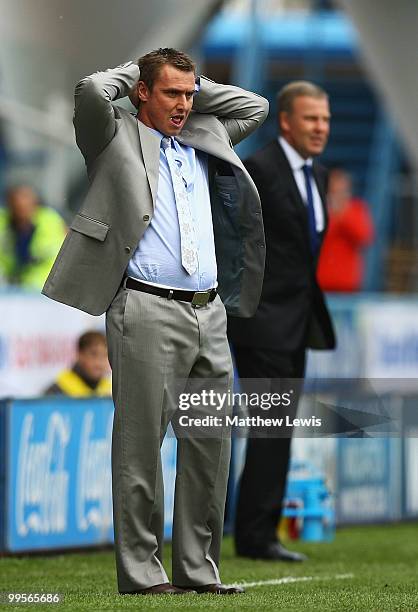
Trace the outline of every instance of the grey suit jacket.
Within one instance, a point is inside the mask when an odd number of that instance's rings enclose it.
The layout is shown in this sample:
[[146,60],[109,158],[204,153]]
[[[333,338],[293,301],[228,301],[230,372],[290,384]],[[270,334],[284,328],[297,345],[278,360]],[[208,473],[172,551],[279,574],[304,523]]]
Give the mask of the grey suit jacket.
[[[139,78],[139,67],[131,62],[113,69],[96,73],[81,80],[76,86],[74,123],[77,143],[85,159],[90,185],[86,198],[79,213],[75,217],[43,289],[43,293],[53,299],[95,315],[101,314],[108,309],[120,285],[130,258],[152,219],[158,186],[160,141],[133,114],[112,104],[114,100],[126,96]],[[195,97],[192,111],[179,137],[179,141],[209,154],[211,200],[218,270],[218,289],[227,311],[236,316],[251,316],[257,307],[261,291],[265,256],[264,237],[260,201],[255,185],[232,147],[256,129],[268,115],[268,103],[264,98],[236,87],[220,85],[201,76],[200,91]]]

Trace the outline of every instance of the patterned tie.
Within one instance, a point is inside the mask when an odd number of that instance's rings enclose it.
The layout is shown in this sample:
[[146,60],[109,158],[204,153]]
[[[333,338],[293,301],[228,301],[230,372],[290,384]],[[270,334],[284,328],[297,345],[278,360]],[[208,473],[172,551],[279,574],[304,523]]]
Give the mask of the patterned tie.
[[181,251],[181,258],[182,264],[189,275],[194,274],[197,269],[198,261],[195,232],[186,189],[179,167],[175,159],[172,144],[172,139],[169,137],[164,137],[161,142],[168,164],[171,176],[176,204],[180,231]]
[[312,176],[312,166],[305,164],[302,168],[304,174],[306,186],[307,198],[308,225],[309,229],[310,243],[311,251],[314,256],[318,253],[319,247],[319,236],[316,227],[315,215],[313,199],[312,182],[311,184]]

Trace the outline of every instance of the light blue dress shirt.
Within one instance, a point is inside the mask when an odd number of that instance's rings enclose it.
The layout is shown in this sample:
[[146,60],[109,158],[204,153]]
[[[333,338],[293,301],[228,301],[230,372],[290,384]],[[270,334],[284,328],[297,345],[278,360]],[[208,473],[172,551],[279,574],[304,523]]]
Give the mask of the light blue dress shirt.
[[[184,145],[173,139],[176,162],[179,166],[186,186],[195,232],[197,244],[198,265],[195,274],[189,275],[183,267],[181,261],[181,251],[180,232],[176,205],[169,166],[162,147],[160,147],[160,157],[158,187],[153,218],[140,241],[127,267],[127,275],[135,279],[155,285],[186,290],[200,291],[214,288],[217,283],[217,270],[208,178],[208,158],[206,154],[191,147]],[[162,139],[164,135],[155,130],[148,128]]]
[[[280,144],[282,147],[290,165],[303,202],[307,203],[307,193],[305,179],[302,168],[305,164],[310,166],[314,163],[312,158],[304,159],[281,135],[278,139]],[[325,221],[323,207],[321,199],[315,180],[311,180],[311,184],[313,197],[313,204],[315,216],[315,223],[317,232],[319,233],[323,231],[325,226]]]

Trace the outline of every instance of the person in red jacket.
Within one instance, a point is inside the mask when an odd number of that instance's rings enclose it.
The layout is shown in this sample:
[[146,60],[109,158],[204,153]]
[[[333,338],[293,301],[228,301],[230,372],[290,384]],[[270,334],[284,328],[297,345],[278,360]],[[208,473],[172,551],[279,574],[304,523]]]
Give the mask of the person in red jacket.
[[335,169],[330,172],[329,178],[327,199],[329,216],[329,224],[322,248],[317,271],[317,276],[320,287],[325,291],[336,292],[355,292],[361,290],[362,286],[364,270],[364,249],[371,244],[374,236],[374,228],[372,219],[367,203],[363,200],[352,195],[352,180],[348,173],[340,169]]

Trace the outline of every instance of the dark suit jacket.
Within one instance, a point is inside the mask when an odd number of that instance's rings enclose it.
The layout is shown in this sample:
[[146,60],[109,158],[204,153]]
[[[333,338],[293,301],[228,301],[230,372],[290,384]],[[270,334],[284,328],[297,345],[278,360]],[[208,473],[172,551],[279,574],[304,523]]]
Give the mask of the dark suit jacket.
[[[335,348],[335,339],[332,324],[322,293],[316,280],[316,263],[310,251],[307,207],[302,200],[289,163],[279,143],[275,140],[246,160],[245,164],[259,192],[262,206],[266,243],[266,264],[261,299],[255,316],[245,320],[228,317],[228,335],[233,344],[261,348],[273,348],[279,351],[290,352],[305,347],[328,349]],[[327,177],[326,170],[314,162],[313,173],[321,198],[324,203]],[[325,205],[324,206],[325,220],[327,220]]]

